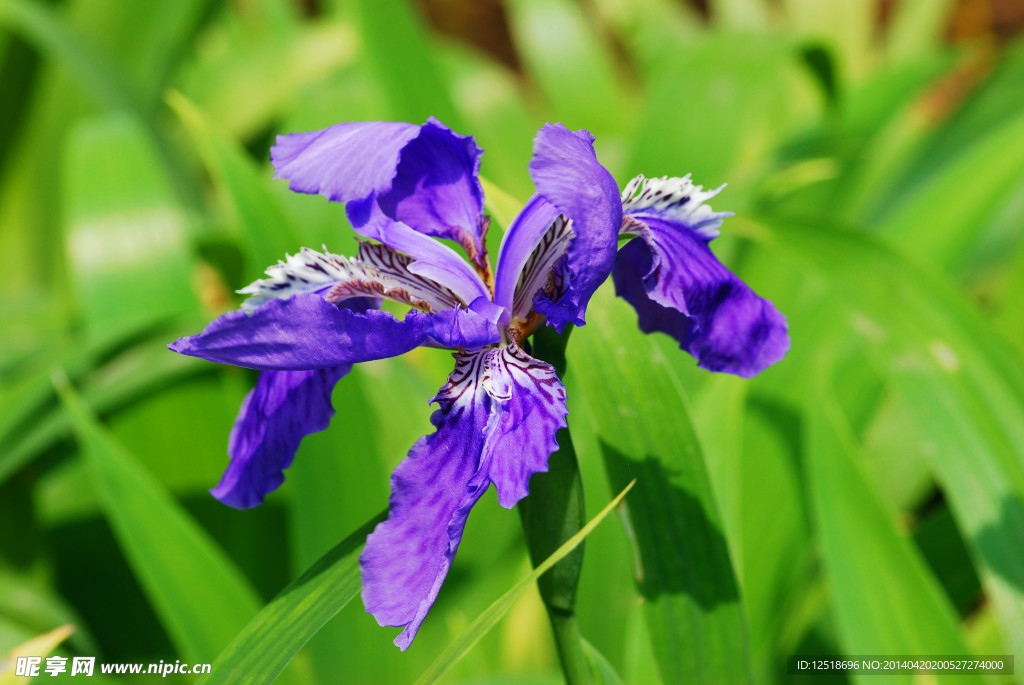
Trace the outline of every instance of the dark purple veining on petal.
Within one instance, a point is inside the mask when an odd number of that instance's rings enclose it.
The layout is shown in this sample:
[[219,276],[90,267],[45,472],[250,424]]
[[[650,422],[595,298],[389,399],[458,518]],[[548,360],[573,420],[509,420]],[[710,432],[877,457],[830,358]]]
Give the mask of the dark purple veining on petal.
[[503,347],[456,352],[456,367],[434,400],[439,407],[431,419],[437,431],[419,440],[393,474],[390,517],[369,536],[361,561],[364,605],[380,624],[405,628],[394,642],[403,650],[408,647],[433,604],[455,556],[469,512],[492,481],[496,486],[501,504],[509,508],[528,493],[528,480],[533,473],[546,470],[548,457],[557,447],[554,434],[565,425],[565,392],[551,365],[528,356],[514,344]]
[[362,597],[367,611],[374,615],[380,625],[405,627],[395,642],[403,651],[408,647],[433,604],[455,556],[470,509],[486,490],[490,482],[479,462],[484,443],[484,431],[490,407],[490,400],[481,383],[490,350],[476,350],[455,354],[455,370],[433,400],[438,406],[431,419],[437,431],[420,439],[392,474],[389,518],[378,526],[368,539],[360,561],[363,582]]
[[495,485],[501,506],[510,508],[527,495],[530,476],[534,473],[547,471],[548,458],[558,447],[555,437],[559,429],[565,427],[567,414],[565,389],[551,365],[528,355],[514,343],[497,350],[491,355],[488,381],[492,395],[497,395],[502,399],[495,402],[487,428],[486,459],[489,465],[488,476]]

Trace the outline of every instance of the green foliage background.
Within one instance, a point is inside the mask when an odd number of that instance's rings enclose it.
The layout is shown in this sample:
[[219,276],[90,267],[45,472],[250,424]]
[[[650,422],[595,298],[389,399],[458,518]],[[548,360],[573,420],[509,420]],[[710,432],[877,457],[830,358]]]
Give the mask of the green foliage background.
[[[407,0],[321,0],[315,10],[290,0],[0,1],[0,253],[0,654],[64,623],[78,628],[54,653],[94,655],[107,662],[213,661],[243,628],[263,635],[263,647],[225,654],[261,674],[327,620],[281,674],[282,682],[412,683],[495,600],[530,571],[519,520],[488,495],[473,513],[456,565],[414,646],[402,655],[355,599],[357,535],[255,619],[261,606],[386,505],[390,470],[429,427],[427,401],[450,370],[446,353],[425,351],[361,366],[338,386],[332,427],[304,441],[284,486],[257,510],[233,511],[208,496],[226,464],[226,437],[252,374],[175,356],[164,345],[238,303],[233,291],[303,244],[348,253],[355,247],[341,208],[274,183],[267,153],[275,135],[364,118],[422,121],[431,114],[478,139],[489,183],[520,199],[532,191],[526,167],[535,130],[547,120],[595,132],[599,156],[622,186],[634,175],[692,175],[705,187],[730,182],[713,207],[736,212],[715,244],[721,258],[789,316],[793,345],[787,359],[752,381],[703,373],[666,338],[638,334],[633,311],[604,288],[568,348],[570,419],[592,515],[636,476],[617,521],[605,522],[588,538],[577,613],[604,682],[786,682],[785,657],[793,653],[1024,654],[1024,42],[945,41],[953,1],[901,0],[883,22],[869,0],[708,0],[709,18],[671,0],[507,0],[502,4],[519,69],[431,29]],[[531,588],[444,678],[447,683],[553,683],[561,680],[542,604]],[[491,191],[494,249],[512,203]]]

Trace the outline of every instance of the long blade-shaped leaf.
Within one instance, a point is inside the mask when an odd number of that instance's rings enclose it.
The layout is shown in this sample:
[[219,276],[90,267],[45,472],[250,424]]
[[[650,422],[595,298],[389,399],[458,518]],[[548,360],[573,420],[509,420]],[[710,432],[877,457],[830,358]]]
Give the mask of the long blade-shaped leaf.
[[197,302],[191,286],[192,270],[185,209],[178,204],[169,179],[162,169],[159,153],[139,119],[116,113],[73,128],[65,160],[63,194],[68,220],[69,258],[77,299],[88,330],[93,337],[114,330],[131,330],[139,326],[197,310]]
[[367,536],[387,515],[386,511],[380,513],[342,541],[290,584],[255,617],[215,660],[209,676],[200,682],[207,685],[231,683],[271,683],[307,641],[357,594],[360,588],[358,557]]
[[417,681],[417,685],[425,685],[436,682],[483,638],[490,629],[508,612],[523,593],[543,574],[576,548],[619,503],[634,486],[634,481],[627,484],[624,489],[593,518],[530,573],[518,582],[483,612],[477,618],[462,634],[441,653],[431,666]]
[[172,640],[185,658],[198,662],[207,661],[220,646],[228,643],[249,618],[258,611],[260,600],[247,581],[222,550],[182,508],[153,476],[124,449],[98,421],[61,373],[53,379],[95,479],[98,496],[118,542]]
[[243,151],[239,143],[226,134],[188,99],[176,91],[170,91],[166,97],[169,106],[175,111],[211,173],[230,200],[235,220],[240,230],[249,261],[247,275],[254,276],[289,253],[297,252],[301,246],[300,236],[267,186],[268,178]]
[[842,645],[849,654],[969,654],[959,631],[955,611],[936,580],[909,541],[899,535],[891,516],[856,461],[854,440],[834,396],[820,388],[808,400],[807,450],[810,492],[829,590]]
[[703,459],[683,395],[670,366],[654,339],[639,332],[633,311],[606,288],[599,292],[588,308],[588,325],[578,333],[569,349],[569,400],[585,405],[588,422],[571,424],[574,431],[589,423],[596,432],[613,489],[636,477],[638,494],[628,506],[629,527],[638,556],[637,580],[657,661],[665,682],[741,683],[749,681],[749,652],[745,619],[736,580]]
[[[794,251],[806,258],[803,268],[828,274],[840,305],[834,315],[846,329],[860,332],[859,344],[897,391],[920,434],[929,438],[925,453],[971,551],[989,598],[993,602],[1010,652],[1024,650],[1024,561],[1018,551],[1024,547],[1024,374],[1024,365],[984,320],[955,293],[949,284],[866,238],[825,224],[782,221],[772,224],[791,255]],[[784,253],[773,251],[773,258],[785,263]]]

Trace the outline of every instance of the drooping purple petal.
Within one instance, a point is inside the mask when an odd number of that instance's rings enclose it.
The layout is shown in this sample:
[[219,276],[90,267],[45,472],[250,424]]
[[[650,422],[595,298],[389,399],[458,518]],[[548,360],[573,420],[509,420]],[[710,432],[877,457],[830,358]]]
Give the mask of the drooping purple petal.
[[331,401],[331,393],[337,381],[350,371],[351,366],[301,371],[262,371],[255,387],[244,400],[229,439],[228,451],[231,461],[219,484],[209,492],[229,506],[241,509],[254,507],[262,503],[266,495],[279,487],[284,481],[283,470],[289,467],[303,437],[327,428],[334,411]]
[[[402,321],[387,311],[373,310],[359,312],[339,308],[316,294],[299,294],[287,299],[274,299],[263,304],[248,316],[241,310],[229,312],[210,323],[202,333],[180,339],[169,346],[173,351],[217,362],[261,370],[297,370],[326,368],[396,356],[425,343],[429,336],[445,347],[501,338],[495,324],[477,313],[467,310],[429,314],[415,310],[408,312]],[[460,317],[459,326],[452,325],[451,317]]]
[[486,429],[487,439],[484,450],[490,480],[494,483],[501,506],[509,509],[529,493],[528,485],[531,474],[547,471],[549,457],[558,447],[555,437],[559,429],[566,426],[566,396],[564,387],[550,364],[530,357],[514,343],[496,350],[491,354],[488,391],[495,400]]
[[434,399],[440,407],[432,417],[436,432],[419,440],[393,474],[390,517],[369,536],[361,561],[364,605],[380,624],[405,628],[394,642],[403,650],[408,647],[437,597],[459,545],[470,509],[494,481],[501,506],[510,507],[527,494],[530,475],[547,469],[548,456],[558,447],[554,436],[565,423],[565,391],[550,365],[531,358],[513,343],[508,346],[456,353],[456,368]]
[[366,609],[383,626],[401,626],[405,628],[394,642],[404,651],[408,647],[435,600],[458,548],[469,511],[489,485],[486,469],[480,465],[490,401],[481,381],[492,350],[475,350],[455,355],[457,366],[434,400],[440,408],[431,416],[436,432],[419,440],[391,476],[390,516],[369,536],[360,561],[363,583],[362,596]]
[[319,131],[280,135],[271,150],[271,160],[275,169],[275,177],[289,180],[289,187],[294,191],[311,194],[320,194],[335,202],[352,203],[347,209],[353,225],[361,225],[365,220],[366,200],[374,201],[377,195],[389,192],[395,177],[402,149],[419,134],[421,127],[403,122],[374,122],[343,122]]
[[541,295],[535,300],[536,310],[548,316],[548,322],[561,332],[566,324],[585,325],[585,308],[599,285],[608,277],[615,260],[618,232],[622,217],[622,206],[616,184],[609,172],[598,162],[592,146],[593,136],[584,130],[572,132],[560,124],[547,124],[538,133],[534,142],[534,153],[530,165],[530,173],[537,187],[537,193],[573,222],[572,227],[575,236],[567,250],[560,277],[563,282],[562,292],[554,299]]
[[420,133],[403,148],[391,190],[380,196],[379,203],[385,215],[403,223],[426,235],[455,240],[464,248],[472,261],[482,266],[484,262],[483,232],[485,225],[483,218],[483,190],[477,177],[483,152],[476,144],[473,137],[456,134],[432,116],[420,129]]
[[[715,235],[722,216],[687,203],[703,203],[702,196],[684,193],[671,202],[655,210],[648,208],[627,215],[624,225],[628,232],[639,235],[619,251],[613,275],[617,293],[637,308],[641,330],[646,332],[663,331],[679,341],[681,347],[697,358],[701,368],[751,377],[783,358],[789,347],[786,321],[771,302],[758,296],[744,283],[721,264],[711,251],[708,242]],[[696,194],[702,190],[691,188]]]

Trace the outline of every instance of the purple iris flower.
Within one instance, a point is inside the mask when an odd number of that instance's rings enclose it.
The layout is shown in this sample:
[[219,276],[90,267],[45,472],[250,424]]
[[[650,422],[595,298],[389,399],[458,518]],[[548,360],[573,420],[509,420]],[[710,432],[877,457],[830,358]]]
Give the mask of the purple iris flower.
[[[249,296],[240,310],[221,315],[202,332],[169,345],[176,352],[261,371],[256,386],[243,403],[229,440],[230,465],[212,494],[237,509],[255,506],[280,485],[302,438],[329,425],[332,388],[356,363],[395,356],[422,345],[454,349],[455,368],[435,397],[434,433],[419,439],[391,476],[390,516],[368,538],[361,560],[364,605],[381,625],[404,627],[395,644],[406,650],[434,602],[459,545],[470,510],[492,483],[502,507],[510,508],[527,495],[530,475],[546,470],[558,430],[566,425],[565,390],[551,365],[528,355],[520,345],[541,326],[583,325],[586,306],[598,286],[612,273],[618,292],[637,308],[642,329],[669,333],[706,368],[750,377],[783,357],[788,347],[785,318],[719,263],[707,246],[726,214],[714,212],[703,202],[718,191],[705,192],[685,178],[633,179],[621,197],[613,177],[596,159],[590,133],[548,124],[537,133],[529,170],[537,191],[505,232],[493,273],[484,240],[488,225],[478,173],[482,152],[472,137],[458,135],[433,118],[421,126],[390,122],[341,123],[321,131],[279,136],[271,154],[277,177],[289,179],[291,189],[345,203],[350,223],[363,238],[354,259],[306,249],[267,270],[268,277],[239,291]],[[379,308],[383,298],[411,306],[403,319]],[[463,248],[468,260],[436,238],[450,239]],[[620,236],[636,236],[619,251]]]

